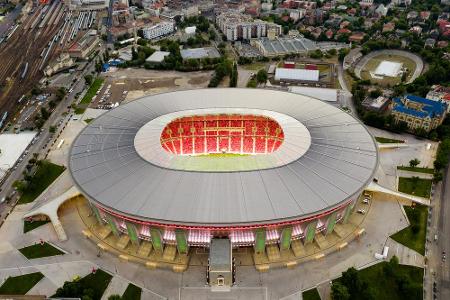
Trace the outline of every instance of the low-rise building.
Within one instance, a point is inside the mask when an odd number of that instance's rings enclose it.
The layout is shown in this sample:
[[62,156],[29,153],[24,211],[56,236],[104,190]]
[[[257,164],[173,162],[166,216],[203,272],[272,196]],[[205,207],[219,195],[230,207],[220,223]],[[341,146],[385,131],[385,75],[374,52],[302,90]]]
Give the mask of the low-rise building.
[[318,82],[319,80],[319,70],[298,69],[284,68],[277,68],[275,72],[275,74],[274,78],[276,81],[285,82]]
[[99,40],[98,36],[94,35],[90,35],[89,31],[77,41],[75,42],[69,47],[68,52],[71,57],[76,58],[86,59],[90,53],[94,51],[94,49],[98,46],[99,42]]
[[165,35],[169,34],[173,32],[175,28],[173,22],[162,22],[157,24],[150,27],[146,27],[142,29],[144,38],[151,40],[152,39],[158,38]]
[[220,54],[216,48],[210,47],[207,47],[203,48],[198,48],[186,49],[180,50],[180,53],[183,59],[184,60],[189,59],[193,59],[214,58],[219,58]]
[[146,59],[146,62],[154,63],[158,64],[163,62],[165,57],[171,54],[169,53],[171,52],[161,51],[156,51]]
[[410,130],[415,130],[421,128],[428,132],[436,128],[441,125],[446,115],[447,109],[447,105],[444,103],[412,95],[408,95],[398,98],[394,98],[392,104],[392,114],[394,117],[396,122],[406,122]]
[[379,112],[382,112],[387,110],[389,106],[390,100],[388,97],[380,96],[376,98],[373,98],[368,96],[363,100],[362,105],[364,107],[368,110]]
[[439,101],[446,104],[447,106],[447,112],[450,112],[450,87],[446,87],[439,85],[433,85],[428,93],[427,92],[426,98],[431,100],[438,101]]

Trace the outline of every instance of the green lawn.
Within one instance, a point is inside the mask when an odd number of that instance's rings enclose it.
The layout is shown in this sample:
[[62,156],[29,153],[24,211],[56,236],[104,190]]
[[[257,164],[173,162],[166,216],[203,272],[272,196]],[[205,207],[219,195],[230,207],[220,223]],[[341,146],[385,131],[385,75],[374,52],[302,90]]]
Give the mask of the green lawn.
[[[418,300],[423,298],[406,297],[400,292],[394,279],[388,277],[383,271],[383,266],[388,262],[383,262],[359,271],[360,278],[368,282],[372,290],[374,297],[373,299],[394,300],[399,300],[403,299],[412,300]],[[423,290],[423,269],[418,267],[403,265],[397,265],[394,271],[397,276],[404,276],[410,279],[413,284]]]
[[24,224],[24,233],[26,233],[41,226],[46,224],[50,222],[49,220],[39,221],[26,221],[25,219]]
[[315,288],[310,290],[309,290],[302,293],[302,296],[303,300],[321,300],[320,296],[318,292],[317,288]]
[[130,283],[122,296],[122,299],[131,300],[140,300],[141,298],[142,289]]
[[63,252],[49,244],[45,242],[41,245],[40,243],[19,249],[19,250],[23,255],[29,259],[33,259],[52,256],[65,254]]
[[88,118],[83,121],[86,122],[88,124],[94,120],[94,118]]
[[434,174],[434,169],[432,168],[414,167],[404,166],[398,166],[397,169],[400,170],[415,172],[422,173],[430,174]]
[[32,273],[24,275],[13,277],[8,277],[6,281],[2,285],[0,288],[0,295],[24,295],[40,281],[44,276],[41,272],[35,272],[37,273]]
[[379,136],[375,137],[376,141],[380,143],[403,143],[405,142],[404,140],[390,139],[392,138],[378,137]]
[[398,191],[417,196],[428,198],[430,197],[430,193],[431,189],[432,181],[431,179],[424,179],[416,177],[409,178],[405,177],[401,177],[399,178],[399,182]]
[[55,295],[51,296],[54,298],[56,297],[63,298],[83,298],[95,300],[100,300],[103,294],[112,278],[112,276],[102,270],[98,269],[95,273],[91,273],[83,278],[74,280],[70,282],[66,281],[63,286],[56,291]]
[[104,80],[103,78],[96,78],[89,88],[88,90],[80,102],[80,104],[89,104],[92,100],[92,99],[100,88]]
[[414,250],[423,255],[424,255],[425,251],[426,227],[428,214],[428,210],[426,206],[421,205],[417,205],[413,208],[409,206],[404,206],[405,211],[407,215],[410,225],[404,229],[398,232],[391,236],[392,239]]
[[38,166],[36,172],[32,175],[30,179],[21,191],[21,196],[18,202],[19,204],[23,204],[31,202],[35,200],[66,168],[63,166],[57,165],[45,160],[41,161],[41,165]]

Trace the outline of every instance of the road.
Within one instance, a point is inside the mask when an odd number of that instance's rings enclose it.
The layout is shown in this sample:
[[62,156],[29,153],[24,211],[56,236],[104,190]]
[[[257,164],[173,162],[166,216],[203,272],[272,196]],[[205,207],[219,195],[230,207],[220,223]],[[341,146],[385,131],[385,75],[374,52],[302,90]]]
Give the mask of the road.
[[337,68],[338,80],[341,87],[341,91],[339,91],[339,101],[343,107],[347,107],[350,111],[353,116],[357,118],[358,117],[356,111],[355,107],[353,103],[351,91],[347,85],[347,84],[344,78],[344,72],[343,68],[342,63],[338,63]]
[[445,251],[447,256],[449,255],[450,247],[450,214],[449,216],[450,208],[450,167],[447,167],[445,176],[443,180],[441,198],[440,196],[441,205],[439,213],[438,234],[438,239],[437,246],[434,252],[429,255],[440,261],[436,271],[438,294],[437,299],[450,299],[450,267],[449,263],[450,259],[447,257],[446,261],[442,263],[442,252]]
[[[0,187],[1,188],[0,195],[0,199],[10,195],[13,191],[12,185],[17,180],[22,179],[24,171],[28,161],[32,158],[33,153],[39,153],[39,159],[43,159],[43,156],[51,146],[54,138],[58,135],[49,133],[49,127],[58,123],[62,115],[73,102],[76,94],[82,91],[85,87],[84,75],[90,73],[94,68],[94,63],[89,63],[84,70],[78,77],[78,81],[73,86],[73,91],[64,98],[57,106],[42,128],[37,141],[28,147],[28,154],[24,156],[22,162],[16,164],[17,168],[11,172]],[[0,204],[0,222],[4,219],[6,215],[15,204],[15,201],[10,201],[10,203],[6,203]],[[60,128],[64,126],[70,119],[71,114],[67,114],[63,119]],[[57,130],[58,133],[59,128]]]

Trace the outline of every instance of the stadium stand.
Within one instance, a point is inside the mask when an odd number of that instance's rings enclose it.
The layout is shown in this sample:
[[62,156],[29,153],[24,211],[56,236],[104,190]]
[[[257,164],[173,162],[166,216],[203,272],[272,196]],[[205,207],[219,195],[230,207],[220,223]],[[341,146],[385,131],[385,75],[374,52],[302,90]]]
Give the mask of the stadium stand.
[[195,116],[179,118],[169,123],[164,129],[160,138],[162,147],[167,151],[174,154],[183,155],[201,155],[213,153],[256,154],[265,154],[274,152],[279,148],[283,141],[284,137],[283,130],[277,122],[270,118],[261,116],[245,115],[206,115],[204,116]]

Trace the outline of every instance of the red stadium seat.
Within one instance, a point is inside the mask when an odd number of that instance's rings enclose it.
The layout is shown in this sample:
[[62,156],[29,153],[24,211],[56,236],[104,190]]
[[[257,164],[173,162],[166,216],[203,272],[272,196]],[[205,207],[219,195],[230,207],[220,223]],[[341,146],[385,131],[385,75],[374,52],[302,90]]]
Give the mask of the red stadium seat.
[[198,116],[184,117],[174,120],[166,126],[161,134],[161,145],[168,152],[181,155],[185,155],[215,153],[226,152],[231,153],[254,154],[261,154],[270,153],[277,150],[282,143],[284,136],[283,131],[277,122],[267,117],[262,116],[240,115],[208,115],[204,116]]

